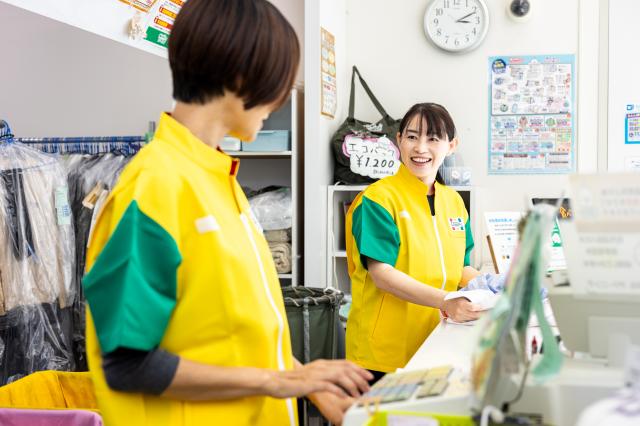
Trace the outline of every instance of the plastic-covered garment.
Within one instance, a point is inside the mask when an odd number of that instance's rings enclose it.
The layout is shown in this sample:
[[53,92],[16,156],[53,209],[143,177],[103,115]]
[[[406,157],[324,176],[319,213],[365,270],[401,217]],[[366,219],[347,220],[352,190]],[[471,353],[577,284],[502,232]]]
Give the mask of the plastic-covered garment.
[[18,143],[1,143],[0,148],[0,294],[0,384],[5,384],[37,370],[69,370],[75,367],[69,339],[65,331],[70,323],[69,317],[76,293],[73,283],[73,267],[75,256],[74,233],[69,202],[66,172],[57,158],[34,150]]
[[[474,278],[468,282],[467,286],[461,289],[461,291],[467,291],[481,289],[490,290],[495,294],[504,292],[507,277],[506,274],[499,274],[485,273]],[[547,289],[541,285],[540,288],[540,294],[542,299],[546,298],[548,293]]]
[[123,168],[130,158],[122,155],[105,154],[97,155],[82,155],[76,154],[64,158],[65,165],[68,172],[69,195],[71,208],[74,219],[75,245],[74,286],[78,295],[73,307],[73,350],[77,371],[86,371],[88,367],[86,358],[85,343],[85,303],[82,285],[82,280],[85,270],[85,260],[86,250],[93,223],[110,190],[115,184]]
[[261,226],[265,230],[276,230],[290,228],[292,227],[292,207],[291,188],[284,187],[276,190],[262,193],[249,199],[252,211]]

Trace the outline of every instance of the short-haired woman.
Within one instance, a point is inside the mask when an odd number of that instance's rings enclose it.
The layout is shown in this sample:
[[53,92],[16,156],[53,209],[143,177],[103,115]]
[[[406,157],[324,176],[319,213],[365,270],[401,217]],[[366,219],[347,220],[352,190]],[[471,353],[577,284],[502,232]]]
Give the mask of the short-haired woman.
[[303,366],[292,357],[289,332],[278,278],[267,243],[252,218],[246,198],[236,180],[239,162],[218,150],[218,144],[227,133],[248,141],[253,140],[267,116],[287,99],[297,71],[300,49],[293,29],[277,9],[266,0],[188,0],[178,15],[169,42],[169,59],[173,78],[174,112],[162,115],[154,140],[127,165],[99,216],[89,245],[84,285],[89,306],[87,318],[87,352],[100,410],[106,426],[143,425],[297,425],[295,397],[308,396],[330,420],[339,423],[352,398],[367,390],[371,374],[347,361],[317,361]]

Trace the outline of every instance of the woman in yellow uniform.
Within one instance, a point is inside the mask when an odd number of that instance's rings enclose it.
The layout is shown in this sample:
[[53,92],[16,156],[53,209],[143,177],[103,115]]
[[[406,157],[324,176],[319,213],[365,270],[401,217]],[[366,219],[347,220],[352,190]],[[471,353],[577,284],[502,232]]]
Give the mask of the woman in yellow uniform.
[[370,373],[346,361],[319,361],[303,366],[292,357],[289,333],[280,286],[268,246],[250,212],[248,203],[236,179],[240,163],[217,148],[225,134],[233,134],[244,140],[253,140],[266,117],[287,99],[296,74],[300,49],[292,26],[267,0],[188,0],[178,14],[169,42],[169,59],[173,80],[174,112],[162,115],[154,140],[137,155],[125,169],[98,217],[87,254],[87,272],[84,283],[89,309],[87,316],[87,353],[99,406],[106,426],[219,425],[297,425],[294,397],[308,396],[330,420],[339,423],[352,398],[367,390]]
[[353,301],[347,323],[346,338],[347,359],[373,372],[374,380],[405,365],[440,321],[441,313],[459,321],[473,320],[478,317],[477,307],[465,299],[444,300],[447,292],[454,291],[480,273],[470,266],[469,256],[474,244],[469,223],[469,215],[459,194],[444,184],[438,172],[444,158],[455,150],[458,143],[454,122],[445,108],[432,102],[414,105],[402,119],[397,137],[402,163],[396,175],[382,179],[371,185],[356,198],[347,215],[347,249]]

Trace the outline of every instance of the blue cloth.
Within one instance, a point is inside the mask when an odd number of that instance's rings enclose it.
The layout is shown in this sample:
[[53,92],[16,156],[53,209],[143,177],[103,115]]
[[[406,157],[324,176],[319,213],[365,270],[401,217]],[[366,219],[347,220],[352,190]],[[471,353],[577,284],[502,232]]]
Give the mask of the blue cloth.
[[[469,281],[466,287],[463,288],[459,291],[464,291],[480,289],[484,289],[492,291],[494,294],[503,292],[505,287],[506,278],[506,274],[497,274],[485,273],[487,274],[480,275]],[[548,293],[545,287],[541,286],[540,293],[542,299],[546,298]]]

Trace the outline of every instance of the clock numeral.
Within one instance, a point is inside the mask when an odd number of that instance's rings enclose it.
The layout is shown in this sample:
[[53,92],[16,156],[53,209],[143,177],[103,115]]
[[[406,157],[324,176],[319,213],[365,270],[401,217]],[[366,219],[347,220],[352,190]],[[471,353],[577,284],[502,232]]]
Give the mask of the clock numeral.
[[470,38],[468,34],[466,35],[465,36],[465,41],[468,42],[470,41]]
[[444,0],[443,3],[443,8],[450,8],[450,0]]
[[476,35],[477,35],[477,28],[474,27],[472,31],[473,34]]
[[450,36],[445,36],[445,44],[449,44],[448,43]]
[[440,28],[437,29],[437,34],[438,36],[442,36],[442,29]]
[[436,16],[441,16],[445,13],[444,12],[443,8],[436,8]]
[[478,16],[475,17],[476,23],[476,24],[480,24],[480,17]]
[[467,7],[468,9],[469,5],[469,0],[465,0],[465,7]]
[[439,22],[438,18],[434,18],[433,22],[436,26],[437,24],[438,26]]
[[477,12],[477,8],[478,10],[477,6],[473,6],[473,12]]
[[454,6],[460,6],[461,4],[461,0],[454,0]]
[[454,42],[454,43],[456,47],[459,46],[460,43],[458,39],[456,38]]

